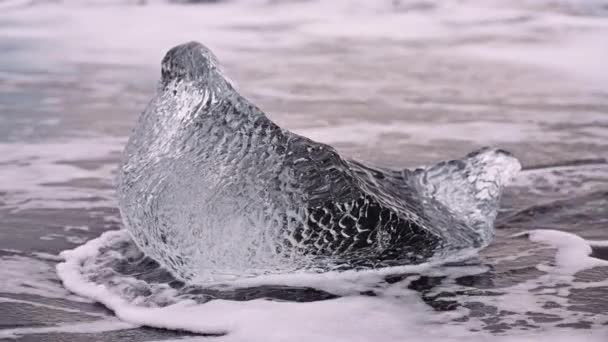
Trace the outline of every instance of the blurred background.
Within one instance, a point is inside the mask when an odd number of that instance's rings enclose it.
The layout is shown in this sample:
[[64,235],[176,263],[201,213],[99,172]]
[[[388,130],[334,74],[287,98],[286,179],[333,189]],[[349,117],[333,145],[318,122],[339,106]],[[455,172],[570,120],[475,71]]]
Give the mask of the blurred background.
[[171,46],[197,39],[212,49],[241,90],[281,125],[316,139],[334,144],[350,155],[382,163],[417,163],[460,154],[482,145],[499,145],[514,152],[527,163],[597,156],[604,151],[608,137],[606,110],[608,83],[608,2],[596,0],[444,0],[367,0],[307,1],[303,0],[153,1],[115,0],[111,1],[1,0],[0,5],[0,138],[3,142],[38,141],[60,138],[125,137],[153,92],[159,76],[160,59]]

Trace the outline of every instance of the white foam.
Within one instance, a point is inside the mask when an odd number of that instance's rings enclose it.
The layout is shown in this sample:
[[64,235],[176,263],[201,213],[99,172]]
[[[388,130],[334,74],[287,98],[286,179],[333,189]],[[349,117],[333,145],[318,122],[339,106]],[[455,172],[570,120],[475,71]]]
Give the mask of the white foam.
[[515,143],[523,140],[544,141],[556,141],[563,140],[567,136],[558,132],[549,132],[541,126],[529,123],[476,121],[470,122],[457,122],[445,123],[433,122],[399,121],[383,123],[369,122],[360,122],[354,123],[348,123],[332,126],[304,128],[295,128],[294,132],[324,143],[346,143],[359,142],[373,145],[381,142],[386,135],[391,135],[391,141],[404,142],[427,143],[444,140],[458,140],[467,141],[473,140],[487,143]]
[[587,242],[590,246],[595,247],[608,247],[608,241],[595,241],[587,240]]
[[540,68],[558,70],[562,71],[571,77],[598,85],[608,85],[608,74],[603,67],[608,57],[608,42],[605,38],[607,34],[603,28],[601,32],[589,32],[583,35],[566,32],[560,35],[559,40],[555,41],[553,36],[550,41],[539,46],[528,43],[506,43],[502,42],[464,47],[460,51],[476,56],[494,60],[530,65]]
[[50,305],[33,301],[24,300],[16,299],[12,298],[0,297],[0,303],[16,303],[55,310],[72,313],[77,313],[89,316],[106,318],[109,317],[108,315],[84,311],[77,309],[73,309],[61,306],[55,305]]
[[[589,257],[591,251],[589,243],[579,236],[566,232],[540,229],[517,234],[513,237],[528,236],[530,240],[556,249],[554,259],[547,263],[542,263],[536,266],[543,274],[537,277],[506,287],[488,290],[496,295],[470,297],[470,293],[479,289],[453,284],[441,285],[434,289],[432,293],[439,293],[443,291],[454,293],[469,293],[465,295],[458,295],[450,299],[466,302],[470,300],[488,306],[515,313],[501,318],[501,323],[515,324],[530,313],[561,318],[560,324],[576,324],[586,321],[596,322],[599,314],[572,309],[569,297],[574,289],[602,288],[608,285],[608,279],[592,282],[576,281],[576,273],[600,266],[608,266],[608,261]],[[538,325],[537,321],[529,321],[529,324]],[[597,329],[603,334],[607,333],[605,329]]]
[[[605,341],[606,331],[586,331],[569,331],[565,332],[551,331],[544,332],[543,334],[533,335],[503,336],[489,336],[482,334],[473,334],[469,336],[454,335],[446,338],[434,337],[428,338],[428,336],[417,336],[407,340],[401,340],[401,342],[408,341],[439,341],[462,342],[534,342],[548,341],[557,342],[601,342]],[[198,337],[187,337],[189,338],[152,341],[148,342],[208,342],[210,338]],[[354,338],[329,340],[332,341],[367,341]],[[232,338],[227,338],[220,341],[259,341],[257,340],[247,340]],[[373,339],[373,341],[379,341],[379,339]],[[319,341],[326,341],[324,339]]]
[[36,334],[61,333],[97,333],[135,328],[138,326],[117,320],[100,320],[100,321],[81,323],[68,324],[46,327],[35,327],[8,329],[0,330],[0,338],[17,338],[23,335]]
[[[302,46],[308,43],[352,39],[357,41],[387,39],[400,42],[430,44],[440,54],[464,53],[471,56],[525,64],[564,72],[584,83],[590,81],[606,84],[608,76],[602,63],[608,52],[605,37],[608,25],[599,19],[577,15],[562,10],[556,11],[555,0],[535,1],[532,7],[528,1],[507,4],[495,1],[427,1],[428,10],[396,10],[394,1],[341,1],[287,1],[269,6],[266,2],[234,1],[206,6],[177,6],[159,2],[152,2],[145,6],[125,6],[129,1],[102,6],[92,6],[88,3],[74,2],[23,7],[7,12],[8,18],[19,20],[29,25],[0,27],[0,34],[17,39],[41,38],[53,42],[35,49],[44,49],[44,60],[33,60],[32,63],[92,62],[126,64],[158,68],[158,64],[164,52],[170,47],[189,40],[200,40],[217,52],[221,60],[237,60],[244,52],[243,48],[266,49]],[[562,1],[562,8],[602,8],[598,5],[585,7]],[[22,56],[31,60],[36,54],[29,53]],[[417,4],[405,1],[405,7]],[[263,30],[248,29],[255,27]]]
[[[228,333],[232,340],[283,340],[287,338],[294,341],[316,338],[324,340],[349,336],[357,338],[362,341],[370,339],[374,336],[384,336],[389,341],[412,335],[413,331],[404,331],[403,326],[409,320],[410,329],[423,330],[423,326],[417,324],[418,318],[408,314],[412,307],[403,303],[393,303],[380,299],[365,297],[342,298],[330,301],[306,303],[273,302],[265,300],[256,300],[244,302],[217,300],[201,305],[186,301],[160,308],[139,307],[123,300],[104,286],[91,283],[82,278],[79,268],[84,259],[94,256],[100,248],[110,241],[124,237],[124,231],[106,233],[100,238],[74,250],[62,253],[67,262],[57,265],[57,270],[66,287],[75,292],[96,300],[111,308],[119,318],[132,323],[171,329],[178,329],[204,333]],[[417,312],[429,311],[421,303],[417,303]],[[294,329],[293,322],[300,322],[301,329]]]
[[[437,313],[421,301],[417,293],[407,289],[399,282],[384,288],[377,286],[380,278],[371,273],[362,273],[355,277],[333,277],[335,273],[324,275],[317,283],[327,288],[342,289],[347,292],[371,287],[380,294],[376,297],[350,295],[336,299],[306,303],[280,302],[260,299],[247,301],[213,300],[204,304],[198,304],[191,300],[181,300],[172,305],[157,307],[128,302],[111,288],[91,282],[83,274],[81,268],[95,258],[101,248],[129,239],[126,231],[112,231],[73,250],[61,253],[66,261],[57,266],[58,274],[68,289],[100,302],[113,310],[119,318],[133,324],[203,333],[225,334],[219,341],[371,341],[375,340],[390,341],[426,340],[431,341],[484,341],[490,338],[497,341],[535,341],[549,337],[556,341],[601,341],[608,330],[600,327],[585,332],[567,330],[511,331],[508,336],[497,336],[484,332],[474,332],[469,329],[479,328],[473,320],[468,323],[457,323],[452,319],[466,315],[467,310],[462,309],[449,313]],[[551,291],[534,292],[537,287],[558,285],[581,270],[603,264],[588,261],[588,246],[583,239],[568,233],[543,230],[529,233],[532,241],[550,244],[557,248],[555,266],[543,268],[547,275],[501,290],[502,296],[480,296],[472,298],[458,294],[455,299],[478,301],[505,310],[524,313],[531,311],[553,313],[557,310],[543,308],[543,303],[557,298]],[[429,275],[457,276],[482,273],[487,269],[474,267],[448,270],[422,267],[418,270]],[[564,323],[572,323],[589,318],[589,313],[569,312]],[[289,284],[314,284],[310,276],[298,275],[293,282],[283,281]],[[514,324],[521,316],[504,320]],[[261,285],[265,282],[258,279],[250,285]],[[332,281],[343,285],[329,285]],[[186,340],[199,341],[198,337]],[[601,281],[595,286],[606,285]],[[284,275],[285,280],[292,275]]]
[[[85,208],[89,206],[115,206],[114,191],[110,183],[107,189],[95,189],[95,202],[87,202],[87,198],[92,198],[91,189],[85,189],[65,184],[75,179],[92,179],[109,180],[113,179],[112,173],[116,166],[112,163],[100,163],[100,167],[93,169],[79,167],[77,162],[85,160],[93,160],[106,158],[121,151],[125,142],[125,138],[105,138],[92,137],[41,143],[0,143],[0,162],[12,166],[0,168],[0,189],[9,193],[2,205],[10,207],[17,206],[21,209],[30,208]],[[52,186],[47,185],[56,183]]]
[[524,191],[535,196],[541,196],[547,198],[547,201],[554,201],[561,198],[573,198],[577,196],[583,196],[597,191],[608,190],[608,165],[602,163],[598,164],[591,163],[586,165],[567,165],[527,170],[520,173],[511,183],[517,191]]
[[73,301],[90,302],[85,298],[73,295],[56,282],[56,277],[52,265],[43,261],[23,256],[13,256],[0,257],[0,262],[2,269],[0,273],[0,292],[4,292],[16,294],[28,294],[51,298],[65,298]]
[[0,2],[0,9],[5,9],[16,8],[21,6],[28,5],[30,2],[30,0],[5,0]]
[[32,252],[31,254],[36,257],[43,260],[55,261],[59,261],[63,260],[62,258],[57,255],[52,254],[43,252]]
[[89,227],[85,225],[79,226],[75,226],[67,225],[69,226],[64,226],[64,231],[68,232],[72,230],[89,231]]
[[[569,233],[561,231],[540,229],[527,232],[531,241],[547,244],[557,248],[557,252],[555,258],[555,266],[545,266],[541,268],[544,270],[566,274],[573,275],[583,270],[601,266],[608,266],[608,261],[590,257],[592,250],[590,243],[579,236]],[[601,244],[607,242],[598,242]]]

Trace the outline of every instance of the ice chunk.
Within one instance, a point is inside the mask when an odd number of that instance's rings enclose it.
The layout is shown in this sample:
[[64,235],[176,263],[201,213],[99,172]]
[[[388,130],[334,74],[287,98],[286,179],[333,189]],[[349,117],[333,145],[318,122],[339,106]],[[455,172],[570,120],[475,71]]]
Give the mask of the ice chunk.
[[413,171],[380,169],[342,158],[334,148],[292,133],[276,125],[260,110],[240,95],[225,77],[215,55],[200,43],[191,42],[171,49],[163,60],[161,82],[157,93],[141,116],[127,145],[119,177],[119,201],[123,219],[134,240],[144,252],[183,279],[201,282],[299,270],[325,271],[334,269],[371,268],[420,263],[432,257],[467,248],[478,248],[488,244],[492,236],[492,227],[503,186],[519,168],[517,160],[504,151],[487,149],[472,154],[463,159]]

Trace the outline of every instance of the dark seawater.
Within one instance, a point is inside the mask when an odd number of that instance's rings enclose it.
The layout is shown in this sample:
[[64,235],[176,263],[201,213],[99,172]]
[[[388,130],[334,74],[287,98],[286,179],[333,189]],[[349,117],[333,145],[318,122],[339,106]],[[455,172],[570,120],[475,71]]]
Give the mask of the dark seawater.
[[[419,272],[388,272],[371,284],[348,287],[317,286],[315,282],[282,281],[238,286],[205,287],[181,283],[140,252],[128,240],[107,250],[125,256],[106,265],[115,275],[143,281],[130,295],[158,305],[161,298],[147,292],[159,285],[175,291],[165,304],[187,297],[201,304],[218,299],[243,301],[264,298],[288,302],[312,302],[354,297],[387,298],[402,290],[437,314],[466,312],[448,321],[474,334],[478,330],[498,336],[516,336],[522,332],[561,334],[582,340],[580,331],[603,334],[608,324],[608,266],[584,267],[570,276],[552,272],[557,248],[514,234],[539,229],[564,231],[594,241],[608,241],[608,72],[601,67],[608,50],[604,40],[608,26],[602,1],[565,2],[521,1],[509,5],[477,2],[391,1],[367,2],[274,2],[167,5],[160,1],[141,6],[119,1],[80,3],[0,0],[0,304],[0,337],[28,341],[168,340],[194,334],[129,325],[116,318],[108,308],[66,291],[55,271],[61,251],[75,248],[107,231],[122,228],[113,188],[118,159],[136,118],[154,91],[162,55],[172,46],[194,38],[212,47],[241,91],[281,125],[308,137],[334,145],[345,155],[387,167],[407,167],[458,157],[487,144],[510,150],[525,167],[503,196],[495,242],[475,257]],[[593,258],[608,260],[608,244],[591,245]]]

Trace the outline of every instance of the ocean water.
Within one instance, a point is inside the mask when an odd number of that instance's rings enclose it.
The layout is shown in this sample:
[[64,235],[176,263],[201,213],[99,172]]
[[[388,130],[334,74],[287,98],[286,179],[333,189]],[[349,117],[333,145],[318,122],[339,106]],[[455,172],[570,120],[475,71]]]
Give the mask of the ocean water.
[[[27,341],[120,341],[207,340],[207,334],[220,341],[409,341],[497,340],[502,341],[604,341],[608,336],[608,77],[607,2],[582,0],[458,1],[221,1],[197,4],[160,1],[70,1],[0,0],[0,266],[0,338]],[[496,241],[479,253],[455,256],[451,262],[362,272],[270,276],[208,286],[184,284],[141,253],[122,229],[114,192],[118,159],[137,116],[152,95],[160,74],[160,59],[170,47],[191,40],[201,41],[213,50],[240,91],[283,127],[335,147],[344,155],[386,167],[411,167],[459,157],[486,144],[510,150],[525,167],[505,192],[496,225]]]

